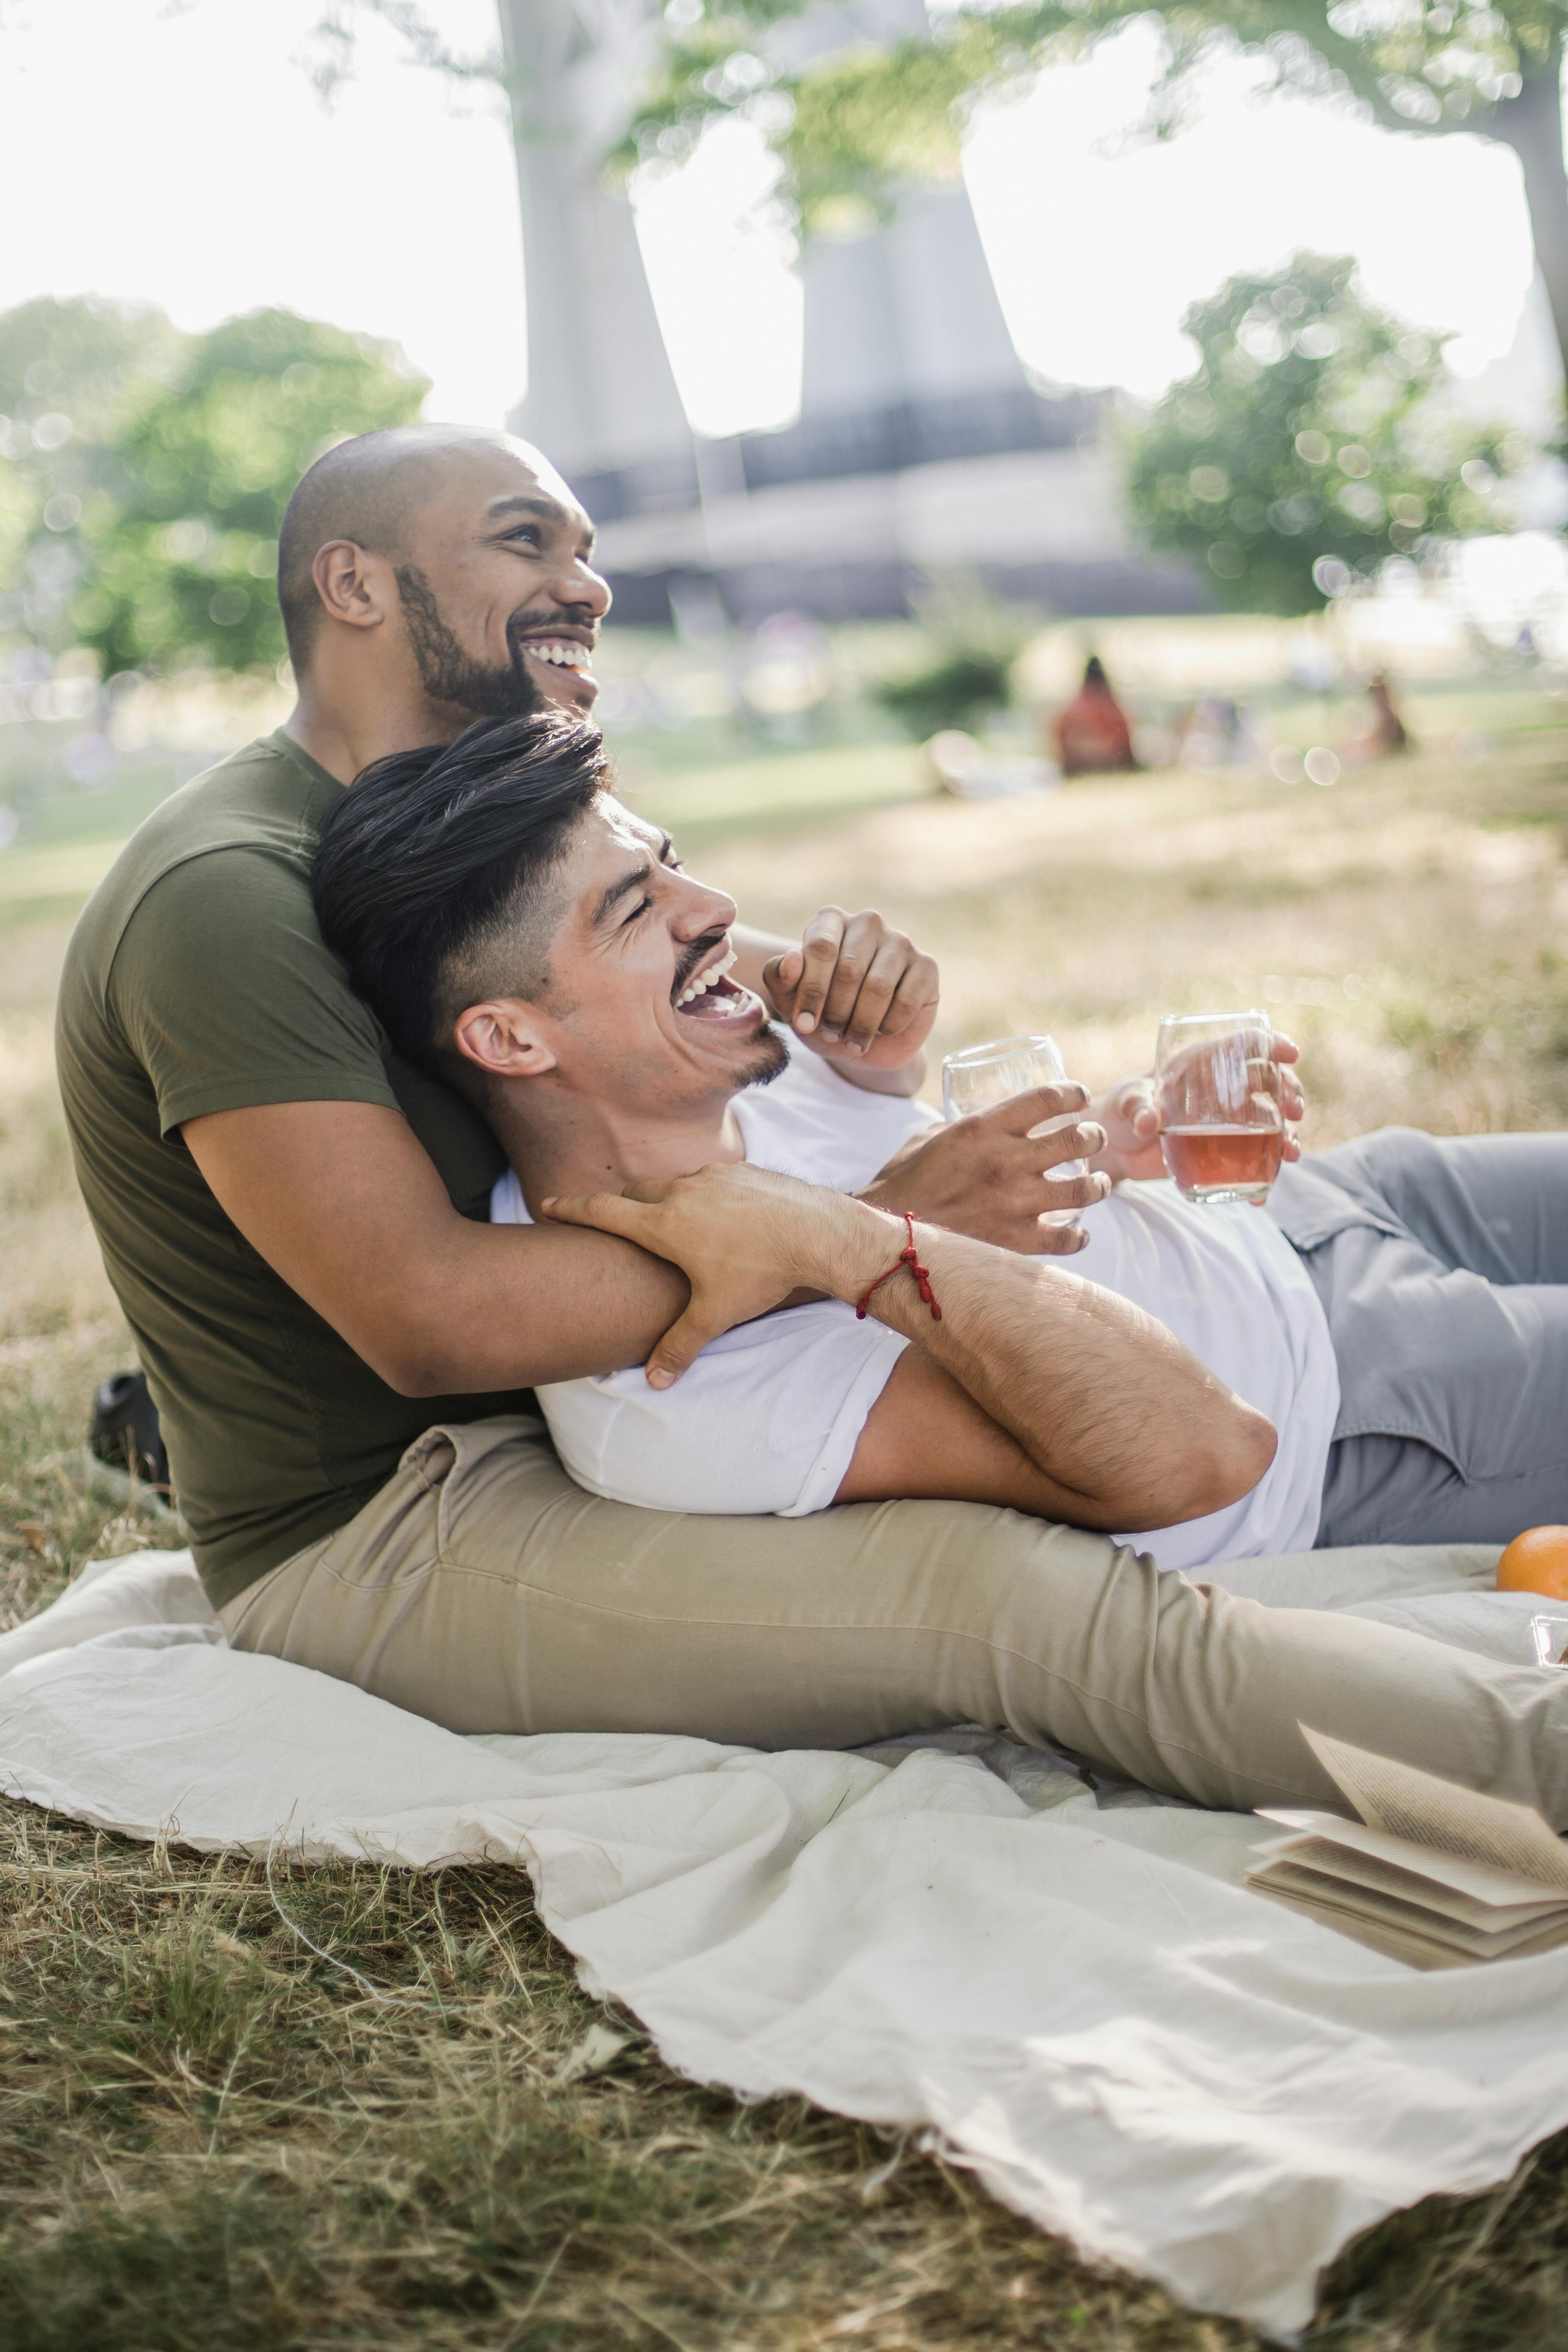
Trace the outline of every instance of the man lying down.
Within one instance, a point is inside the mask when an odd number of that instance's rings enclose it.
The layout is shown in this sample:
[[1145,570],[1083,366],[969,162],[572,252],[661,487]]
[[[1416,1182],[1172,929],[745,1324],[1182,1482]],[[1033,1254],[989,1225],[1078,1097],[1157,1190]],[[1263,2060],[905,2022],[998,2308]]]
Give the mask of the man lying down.
[[[384,761],[335,804],[323,833],[312,883],[321,929],[400,1049],[463,1090],[481,1110],[512,1162],[491,1198],[494,1222],[529,1223],[544,1213],[618,1231],[686,1266],[700,1325],[702,1252],[721,1248],[755,1270],[755,1318],[713,1336],[677,1383],[655,1388],[640,1369],[542,1388],[539,1398],[563,1465],[590,1492],[664,1511],[802,1516],[840,1502],[938,1496],[1005,1505],[1047,1518],[1107,1528],[1098,1495],[1063,1483],[1044,1406],[1060,1422],[1064,1353],[1080,1369],[1068,1410],[1091,1418],[1111,1361],[1124,1382],[1129,1325],[1151,1392],[1188,1406],[1194,1442],[1179,1461],[1152,1461],[1146,1492],[1119,1465],[1114,1533],[1136,1534],[1166,1569],[1303,1549],[1320,1538],[1342,1402],[1333,1286],[1267,1213],[1189,1205],[1168,1182],[1089,1181],[1082,1271],[887,1218],[872,1265],[861,1219],[853,1238],[836,1230],[832,1198],[861,1189],[935,1115],[910,1097],[858,1084],[799,1048],[728,975],[733,902],[684,873],[668,839],[616,799],[597,731],[551,716],[476,727],[452,745]],[[1401,1520],[1378,1531],[1408,1541],[1517,1531],[1529,1517],[1568,1517],[1563,1461],[1520,1460],[1492,1499],[1496,1528],[1453,1526],[1454,1462],[1407,1437],[1436,1468],[1388,1480]],[[1420,1299],[1405,1318],[1344,1286],[1343,1320],[1362,1355],[1368,1328],[1381,1331],[1397,1411],[1401,1358],[1428,1342]],[[808,1267],[773,1241],[793,1185],[818,1186],[820,1243]],[[986,1114],[1016,1137],[1086,1099],[1071,1086]],[[1030,1146],[1040,1167],[1106,1152],[1104,1129],[1084,1120]],[[1332,1167],[1354,1229],[1377,1167],[1361,1160]],[[907,1084],[918,1085],[928,1018],[910,1030]]]

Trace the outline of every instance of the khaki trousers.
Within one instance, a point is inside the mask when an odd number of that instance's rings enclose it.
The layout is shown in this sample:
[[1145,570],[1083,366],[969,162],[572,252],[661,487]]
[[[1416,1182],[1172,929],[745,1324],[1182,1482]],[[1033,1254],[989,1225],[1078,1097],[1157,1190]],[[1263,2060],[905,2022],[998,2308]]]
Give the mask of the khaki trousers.
[[590,1496],[565,1476],[536,1420],[510,1417],[426,1432],[380,1493],[345,1527],[275,1569],[221,1612],[231,1642],[341,1677],[460,1733],[660,1732],[763,1748],[848,1747],[946,1725],[972,1722],[1075,1752],[1119,1776],[1216,1808],[1341,1801],[1299,1734],[1299,1722],[1484,1789],[1536,1802],[1558,1828],[1568,1827],[1568,1673],[1505,1665],[1369,1622],[1261,1606],[1157,1570],[1146,1555],[1001,1508],[938,1501],[845,1506],[800,1520],[668,1516]]

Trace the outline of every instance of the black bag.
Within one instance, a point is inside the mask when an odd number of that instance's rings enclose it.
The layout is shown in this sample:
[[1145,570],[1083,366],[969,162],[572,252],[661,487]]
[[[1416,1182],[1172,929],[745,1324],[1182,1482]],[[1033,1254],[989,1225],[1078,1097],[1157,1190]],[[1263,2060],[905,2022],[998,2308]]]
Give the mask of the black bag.
[[154,1489],[166,1498],[170,1490],[169,1465],[157,1414],[143,1372],[120,1371],[101,1381],[94,1395],[89,1432],[89,1449],[97,1459]]

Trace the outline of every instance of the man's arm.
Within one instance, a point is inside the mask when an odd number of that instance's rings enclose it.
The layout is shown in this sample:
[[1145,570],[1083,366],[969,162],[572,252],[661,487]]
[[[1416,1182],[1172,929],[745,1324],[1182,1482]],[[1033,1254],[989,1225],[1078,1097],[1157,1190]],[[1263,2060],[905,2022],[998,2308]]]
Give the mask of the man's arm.
[[[986,1446],[997,1481],[984,1495],[1091,1528],[1130,1531],[1206,1515],[1251,1491],[1276,1451],[1273,1425],[1218,1381],[1163,1326],[1113,1295],[1030,1258],[928,1225],[914,1234],[942,1314],[935,1320],[905,1267],[872,1288],[907,1244],[905,1223],[860,1202],[811,1189],[756,1168],[704,1169],[689,1178],[544,1204],[551,1216],[616,1233],[680,1264],[691,1285],[692,1301],[668,1342],[688,1362],[710,1334],[710,1304],[750,1279],[764,1310],[800,1285],[853,1303],[867,1297],[873,1317],[914,1341],[943,1380],[925,1382],[916,1406],[915,1373],[904,1375],[908,1430],[897,1430],[898,1397],[861,1473],[882,1494],[975,1493]],[[1017,1487],[1018,1464],[991,1442],[973,1408],[1024,1456],[1030,1475],[1027,1501]],[[1099,1130],[1086,1128],[1052,1139],[1067,1158],[1097,1149]],[[956,1449],[954,1484],[932,1485],[942,1447]]]
[[499,1391],[606,1372],[642,1363],[687,1303],[688,1286],[678,1268],[623,1241],[561,1227],[493,1227],[466,1219],[454,1209],[435,1167],[400,1112],[378,1105],[318,1100],[216,1112],[184,1122],[182,1137],[218,1203],[251,1246],[398,1393],[414,1396]]

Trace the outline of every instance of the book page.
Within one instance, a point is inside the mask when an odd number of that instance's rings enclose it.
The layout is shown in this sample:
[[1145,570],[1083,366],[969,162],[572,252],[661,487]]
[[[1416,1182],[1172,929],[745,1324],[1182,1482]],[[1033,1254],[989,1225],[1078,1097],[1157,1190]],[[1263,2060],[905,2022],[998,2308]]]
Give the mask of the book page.
[[1545,1934],[1556,1941],[1568,1940],[1568,1914],[1559,1907],[1541,1916],[1483,1927],[1451,1920],[1421,1903],[1384,1889],[1348,1884],[1334,1872],[1325,1873],[1286,1855],[1248,1874],[1247,1884],[1266,1892],[1290,1892],[1318,1906],[1326,1918],[1354,1916],[1391,1924],[1448,1947],[1477,1961],[1503,1956]]
[[[1282,1861],[1332,1878],[1338,1884],[1385,1892],[1464,1927],[1491,1933],[1521,1924],[1568,1916],[1568,1900],[1522,1876],[1449,1859],[1363,1829],[1360,1836],[1378,1839],[1378,1847],[1369,1848],[1329,1833],[1297,1836],[1267,1848],[1260,1868],[1271,1870]],[[1462,1872],[1470,1884],[1455,1883]]]
[[1247,1884],[1263,1895],[1340,1934],[1390,1957],[1427,1970],[1477,1965],[1473,1955],[1463,1954],[1443,1941],[1388,1923],[1362,1917],[1263,1877],[1256,1880],[1249,1877]]
[[1536,1950],[1553,1948],[1568,1932],[1563,1924],[1537,1931],[1518,1930],[1519,1940],[1507,1939],[1507,1951],[1486,1953],[1468,1948],[1450,1932],[1436,1927],[1430,1934],[1311,1895],[1264,1874],[1246,1881],[1257,1892],[1331,1929],[1394,1958],[1424,1969],[1450,1969],[1484,1964],[1488,1958],[1523,1957]]
[[1568,1901],[1568,1895],[1526,1874],[1477,1862],[1331,1814],[1266,1808],[1257,1816],[1305,1834],[1295,1842],[1310,1842],[1333,1847],[1338,1862],[1348,1865],[1352,1856],[1366,1857],[1402,1874],[1418,1875],[1426,1890],[1426,1899],[1443,1906],[1450,1895],[1489,1908],[1521,1905],[1563,1907]]
[[1468,1790],[1433,1774],[1321,1735],[1303,1724],[1300,1727],[1311,1749],[1354,1809],[1371,1827],[1426,1847],[1511,1872],[1568,1895],[1568,1852],[1537,1811],[1523,1804]]

